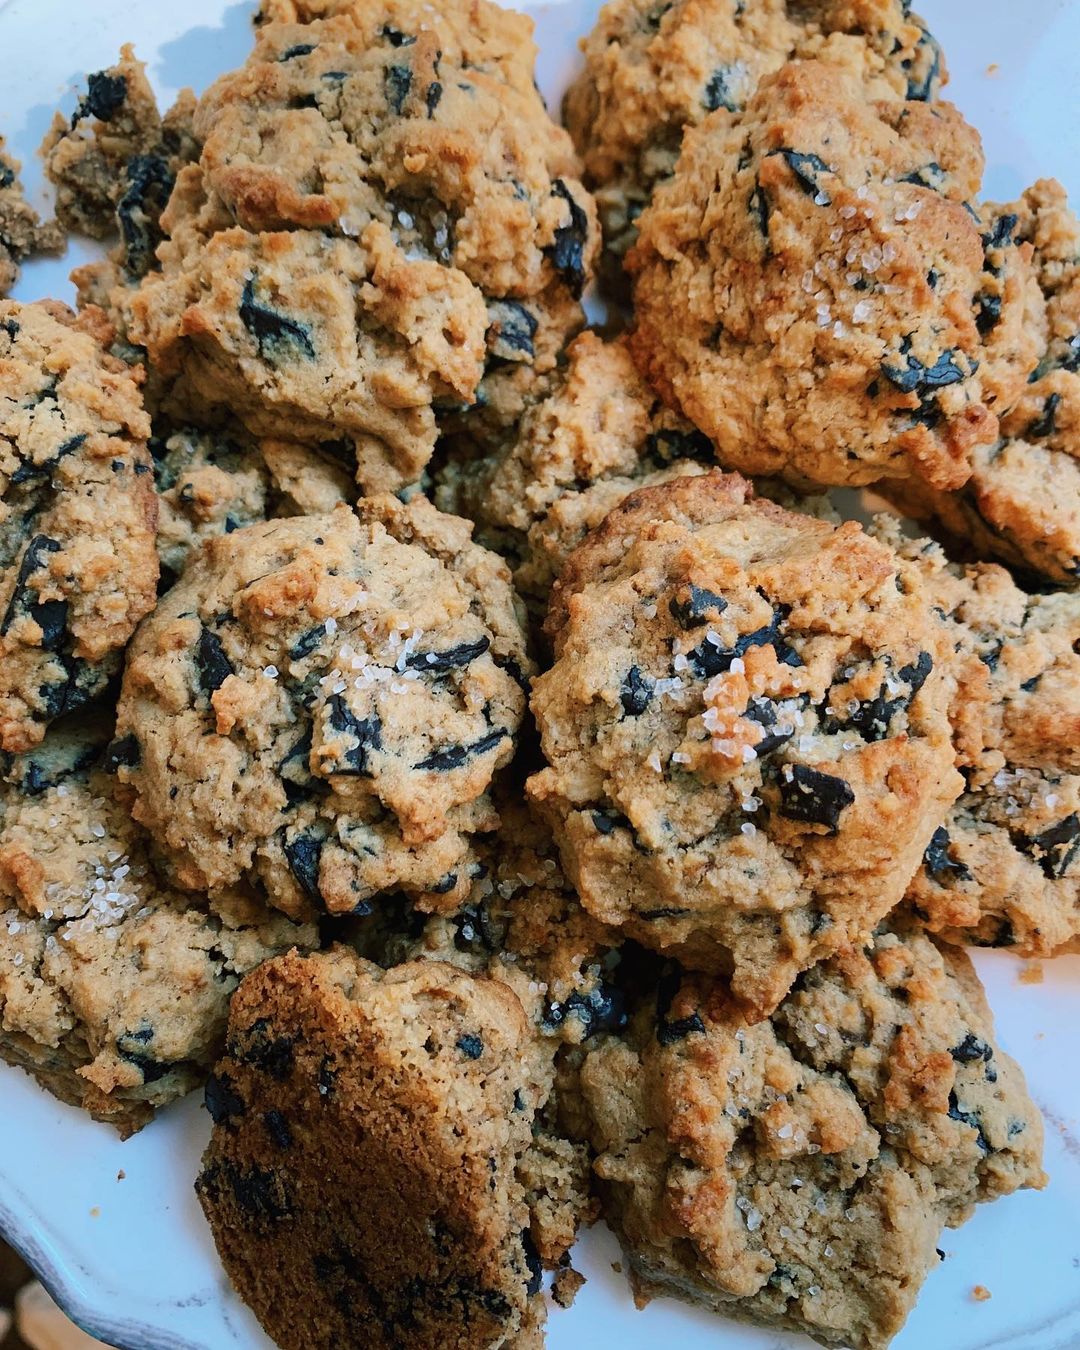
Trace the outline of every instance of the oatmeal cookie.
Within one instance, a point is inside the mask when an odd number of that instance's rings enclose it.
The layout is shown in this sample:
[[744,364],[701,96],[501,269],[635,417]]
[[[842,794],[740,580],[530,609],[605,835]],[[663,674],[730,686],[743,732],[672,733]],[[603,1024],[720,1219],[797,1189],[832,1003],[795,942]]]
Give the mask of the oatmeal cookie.
[[227,1272],[265,1327],[284,1350],[355,1344],[358,1324],[369,1346],[472,1350],[542,1345],[541,1261],[532,1238],[527,1176],[536,1114],[551,1093],[551,1051],[534,1035],[518,1000],[506,985],[433,960],[409,963],[385,972],[340,947],[316,958],[291,955],[265,965],[243,984],[232,1004],[227,1052],[207,1087],[207,1105],[216,1123],[197,1188]]
[[534,682],[532,702],[549,766],[529,781],[528,792],[555,829],[565,866],[587,910],[641,943],[730,978],[733,990],[755,1017],[768,1016],[801,970],[864,935],[898,902],[931,835],[963,785],[955,770],[946,709],[950,688],[943,665],[944,625],[933,615],[916,571],[850,522],[839,527],[754,499],[748,482],[716,472],[633,492],[571,556],[555,588],[548,620],[556,664]]
[[163,572],[174,577],[181,573],[191,553],[206,539],[273,517],[324,513],[355,498],[355,488],[349,466],[317,450],[287,442],[268,440],[256,441],[240,429],[205,432],[189,427],[150,440],[159,505],[157,546]]
[[456,424],[476,404],[480,423],[520,414],[534,378],[543,387],[561,343],[582,323],[577,300],[590,274],[597,235],[592,202],[576,178],[577,163],[567,134],[547,120],[537,94],[501,77],[498,56],[475,65],[464,53],[485,49],[478,36],[463,43],[457,34],[464,15],[480,8],[463,0],[460,6],[424,11],[407,30],[395,27],[396,5],[369,7],[363,23],[344,16],[306,24],[267,24],[246,66],[220,80],[201,98],[194,126],[203,143],[199,167],[186,173],[163,219],[172,239],[160,251],[164,270],[132,301],[132,335],[166,371],[183,376],[186,397],[229,406],[256,433],[356,441],[359,477],[366,490],[399,488],[417,480],[434,448],[439,413]]
[[716,114],[688,133],[675,177],[658,189],[627,263],[635,278],[636,328],[631,338],[635,358],[662,395],[716,442],[720,462],[745,472],[783,475],[794,482],[858,486],[881,478],[917,476],[941,488],[958,488],[969,478],[973,451],[997,440],[998,416],[1014,403],[1038,359],[1041,301],[1030,265],[1031,247],[983,223],[969,205],[979,188],[983,160],[977,135],[950,104],[871,100],[863,86],[838,67],[811,61],[790,63],[764,79],[742,114]]
[[1041,1168],[1042,1124],[1017,1065],[995,1044],[989,1008],[974,970],[962,952],[938,948],[923,933],[882,930],[864,947],[849,948],[808,972],[768,1021],[747,1027],[718,984],[673,970],[659,978],[652,1001],[642,1004],[625,1039],[609,1038],[589,1052],[581,1077],[605,1211],[622,1238],[638,1298],[674,1294],[736,1318],[808,1334],[822,1344],[881,1350],[901,1327],[927,1274],[936,1266],[940,1231],[966,1221],[976,1203],[1046,1183]]
[[109,725],[100,712],[96,717],[80,714],[51,729],[40,746],[23,755],[0,755],[0,1056],[30,1071],[50,1092],[129,1133],[145,1124],[156,1109],[201,1084],[223,1045],[228,1002],[242,975],[262,961],[295,946],[313,946],[318,941],[315,926],[295,924],[236,889],[212,899],[177,892],[159,881],[148,839],[123,806],[112,769],[132,759],[132,744],[119,739],[107,747]]
[[5,139],[0,135],[0,299],[7,295],[18,278],[19,262],[37,252],[54,253],[62,251],[65,241],[63,230],[55,221],[42,224],[37,214],[25,199],[19,177],[20,163],[8,153]]
[[1045,302],[1045,325],[1033,330],[1039,334],[1038,362],[1021,394],[1001,420],[1001,439],[974,450],[971,480],[958,492],[946,493],[914,481],[887,484],[887,494],[906,514],[939,523],[947,535],[966,542],[979,557],[994,556],[1057,585],[1076,585],[1080,577],[1080,223],[1068,205],[1065,191],[1055,180],[1040,180],[1015,203],[991,208],[996,234],[1033,247],[1033,267]]
[[510,760],[525,701],[520,684],[530,668],[506,565],[470,540],[468,523],[438,512],[420,497],[405,507],[392,498],[367,500],[357,509],[255,524],[208,541],[138,633],[128,653],[117,733],[139,746],[138,762],[119,770],[135,792],[134,816],[154,831],[181,884],[203,890],[258,877],[275,903],[289,913],[303,913],[313,904],[335,913],[369,913],[373,897],[403,889],[426,909],[454,909],[468,893],[474,853],[469,837],[497,823],[487,792],[496,770]]
[[719,109],[741,112],[760,80],[795,55],[816,55],[849,68],[880,97],[932,100],[946,79],[941,50],[921,19],[901,0],[827,0],[803,5],[767,0],[748,6],[735,0],[614,0],[605,6],[594,29],[582,43],[586,64],[564,100],[564,118],[584,161],[586,184],[596,192],[609,259],[617,267],[636,236],[636,223],[657,185],[674,172],[684,131]]
[[966,789],[930,840],[921,867],[908,889],[908,901],[927,928],[953,942],[1006,947],[1024,956],[1045,956],[1080,946],[1080,596],[1073,591],[1030,596],[1019,589],[1004,568],[991,564],[958,565],[947,562],[940,547],[926,540],[899,542],[894,521],[880,525],[922,572],[926,589],[953,629],[957,694],[951,715]]
[[121,239],[114,261],[120,277],[129,284],[151,268],[155,248],[161,237],[158,220],[170,193],[179,167],[195,158],[198,151],[191,124],[195,100],[191,90],[184,90],[171,110],[162,117],[142,63],[135,58],[133,47],[125,44],[116,65],[88,76],[87,86],[70,121],[58,112],[41,148],[47,178],[55,185],[58,219],[70,230],[103,239],[117,230]]
[[95,697],[118,669],[121,652],[139,620],[154,606],[158,569],[154,538],[157,508],[146,441],[149,427],[137,384],[122,364],[105,354],[99,341],[101,316],[89,311],[78,320],[64,306],[47,302],[28,305],[0,301],[0,749],[19,752],[39,743],[46,723]]

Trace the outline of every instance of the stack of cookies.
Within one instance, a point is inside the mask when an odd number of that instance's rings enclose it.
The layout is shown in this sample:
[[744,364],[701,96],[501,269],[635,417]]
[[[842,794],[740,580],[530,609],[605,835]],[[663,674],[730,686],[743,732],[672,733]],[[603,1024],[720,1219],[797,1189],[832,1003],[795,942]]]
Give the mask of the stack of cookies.
[[[938,1255],[939,1234],[985,1200],[1043,1183],[1041,1122],[1018,1067],[1000,1048],[966,944],[1046,957],[1080,945],[1080,553],[1080,227],[1056,182],[1041,181],[1007,206],[983,200],[980,138],[939,94],[947,75],[941,49],[903,0],[613,0],[603,9],[558,127],[536,91],[530,22],[483,0],[264,0],[248,62],[161,116],[134,52],[90,78],[73,120],[58,118],[43,148],[62,227],[115,239],[107,258],[75,273],[80,308],[0,301],[0,1048],[56,1095],[131,1133],[175,1097],[202,1086],[214,1129],[196,1188],[229,1277],[281,1347],[539,1347],[548,1297],[567,1305],[580,1282],[569,1256],[579,1225],[603,1216],[622,1240],[636,1299],[671,1293],[731,1317],[874,1350],[900,1329]],[[870,486],[935,538],[882,513],[869,526],[843,517],[828,489]],[[628,315],[624,333],[586,331],[581,296],[595,277]],[[0,182],[0,213],[26,212],[13,171]],[[26,248],[48,244],[57,230],[24,213]]]

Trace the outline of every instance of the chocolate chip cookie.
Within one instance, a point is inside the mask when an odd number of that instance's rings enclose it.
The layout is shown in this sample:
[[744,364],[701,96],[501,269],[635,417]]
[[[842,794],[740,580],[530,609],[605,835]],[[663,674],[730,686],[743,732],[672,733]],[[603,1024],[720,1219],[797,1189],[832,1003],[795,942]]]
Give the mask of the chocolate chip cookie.
[[128,1134],[145,1124],[156,1109],[201,1084],[223,1045],[228,1002],[242,975],[267,957],[318,942],[315,926],[294,924],[238,889],[223,891],[213,899],[179,892],[160,881],[149,841],[122,802],[113,771],[136,754],[130,739],[109,742],[106,715],[79,714],[50,730],[41,745],[26,754],[0,756],[0,1057],[29,1071],[50,1091]]
[[109,335],[99,312],[87,311],[79,320],[62,305],[46,302],[28,305],[0,301],[0,750],[23,751],[40,742],[46,723],[95,697],[118,670],[121,652],[139,620],[154,606],[159,566],[153,543],[157,509],[146,439],[150,428],[135,378],[102,348]]
[[532,701],[549,767],[530,779],[528,792],[554,828],[565,866],[589,911],[641,943],[725,976],[756,1018],[769,1015],[801,970],[864,935],[898,902],[932,834],[963,785],[954,768],[946,710],[950,687],[942,665],[944,625],[933,614],[915,570],[850,522],[839,527],[753,499],[748,482],[716,472],[631,493],[570,558],[554,591],[548,622],[555,646],[555,665],[534,682]]
[[592,204],[576,177],[577,164],[568,136],[547,120],[538,96],[502,76],[502,50],[524,34],[518,22],[500,22],[479,5],[459,6],[463,12],[483,11],[493,54],[480,35],[461,41],[462,14],[454,7],[415,12],[409,28],[396,27],[397,5],[370,10],[363,23],[346,16],[304,24],[266,24],[245,67],[217,81],[198,104],[194,132],[204,142],[199,164],[184,175],[163,219],[172,239],[160,251],[164,270],[132,301],[132,336],[156,363],[182,378],[185,400],[228,405],[255,433],[356,442],[359,479],[366,489],[397,489],[417,480],[435,445],[438,414],[457,421],[479,401],[484,418],[516,415],[529,394],[519,388],[530,366],[542,382],[564,337],[582,323],[577,300],[590,274],[597,235]]
[[[957,691],[951,716],[966,789],[930,840],[920,869],[908,889],[908,899],[922,923],[952,941],[1006,947],[1022,955],[1045,956],[1080,945],[1080,598],[1074,591],[1028,596],[1002,567],[991,564],[949,564],[938,544],[919,540],[897,544],[922,572],[927,590],[952,627]],[[896,541],[895,522],[885,522],[884,531]]]
[[7,150],[5,139],[0,135],[0,298],[6,296],[18,278],[20,262],[32,254],[40,252],[50,253],[62,251],[65,241],[63,230],[54,222],[42,224],[37,213],[25,199],[19,176],[20,163]]
[[207,1087],[206,1102],[216,1124],[197,1188],[224,1264],[239,1291],[280,1347],[353,1344],[360,1325],[365,1346],[473,1347],[542,1346],[541,1261],[532,1238],[527,1179],[535,1119],[552,1091],[551,1053],[531,1028],[520,1003],[507,986],[436,961],[412,962],[385,972],[341,947],[315,958],[284,957],[265,965],[243,984],[232,1005],[227,1052]]
[[454,909],[468,893],[476,858],[470,839],[498,823],[487,792],[496,771],[510,760],[525,702],[521,686],[530,668],[506,565],[470,540],[470,526],[417,498],[407,506],[389,498],[364,501],[358,509],[258,523],[208,541],[137,635],[128,653],[117,732],[138,746],[137,758],[119,774],[135,790],[134,816],[153,830],[182,885],[204,889],[257,878],[285,912],[368,913],[375,897],[404,889],[425,909]]
[[716,442],[720,462],[745,472],[784,475],[794,482],[859,485],[882,478],[916,476],[942,488],[959,488],[971,474],[972,454],[997,440],[999,416],[1015,403],[1038,359],[1038,290],[1029,264],[1030,247],[987,225],[969,204],[979,190],[983,158],[977,135],[950,104],[873,100],[864,86],[840,67],[810,60],[790,63],[764,79],[742,113],[717,113],[687,134],[678,168],[641,219],[639,240],[627,261],[635,280],[636,328],[631,340],[635,358],[662,395]]
[[718,109],[741,111],[762,77],[778,69],[789,57],[815,55],[848,67],[880,97],[933,100],[946,78],[941,50],[921,19],[901,0],[849,0],[803,5],[771,0],[747,6],[734,0],[614,0],[603,8],[597,24],[583,43],[586,64],[565,98],[564,117],[583,159],[587,184],[596,192],[610,261],[617,267],[636,236],[636,222],[658,184],[674,172],[683,132]]
[[1018,1067],[995,1043],[990,1014],[978,977],[963,952],[937,947],[924,933],[882,929],[865,946],[846,949],[806,973],[769,1020],[748,1027],[718,982],[669,968],[643,999],[624,1038],[609,1037],[590,1050],[580,1077],[604,1209],[623,1241],[637,1298],[674,1294],[739,1319],[807,1334],[823,1344],[881,1350],[901,1327],[925,1278],[936,1265],[940,1231],[964,1223],[977,1203],[1042,1184],[1042,1123]]
[[205,540],[272,517],[324,513],[356,496],[350,466],[314,449],[266,438],[257,442],[238,427],[206,432],[190,427],[150,439],[159,506],[157,545],[163,571],[174,578],[182,571],[190,554]]
[[[1076,585],[1080,575],[1080,224],[1068,205],[1064,190],[1055,180],[1040,180],[1016,202],[992,208],[993,233],[1033,249],[1033,266],[1045,304],[1045,321],[1031,326],[1038,341],[1038,361],[1018,399],[1001,419],[1001,438],[974,451],[971,480],[956,493],[940,492],[916,480],[888,484],[888,495],[905,513],[939,523],[947,535],[965,542],[979,557],[994,556],[1057,585]],[[993,296],[987,322],[996,312]]]

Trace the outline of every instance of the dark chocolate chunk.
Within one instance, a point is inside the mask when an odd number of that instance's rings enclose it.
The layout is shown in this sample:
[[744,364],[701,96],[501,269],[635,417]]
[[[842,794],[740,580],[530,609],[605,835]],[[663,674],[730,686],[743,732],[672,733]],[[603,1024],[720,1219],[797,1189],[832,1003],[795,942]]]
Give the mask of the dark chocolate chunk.
[[121,767],[137,767],[141,759],[141,748],[134,733],[129,733],[113,740],[106,748],[103,758],[102,767],[107,772],[114,772]]
[[430,891],[435,894],[447,894],[455,889],[458,883],[458,877],[457,873],[452,872],[446,874],[431,886]]
[[782,730],[777,731],[771,730],[780,724],[775,703],[770,699],[758,697],[751,697],[743,717],[755,722],[765,730],[766,734],[754,747],[756,754],[760,757],[769,753],[788,741],[794,736],[795,729],[794,717],[784,723]]
[[152,1027],[143,1027],[134,1032],[126,1033],[116,1039],[116,1051],[122,1059],[140,1070],[144,1085],[158,1081],[174,1068],[173,1064],[160,1061],[145,1053],[144,1048],[153,1040],[154,1034]]
[[[945,181],[945,173],[941,165],[936,162],[932,161],[927,164],[916,169],[901,177],[899,181],[912,183],[936,191],[941,191]],[[935,283],[930,282],[932,289]]]
[[507,299],[497,299],[487,301],[488,327],[486,339],[491,355],[502,361],[532,360],[535,355],[534,339],[539,325],[539,319],[519,301]]
[[1063,878],[1080,851],[1080,816],[1075,811],[1038,835],[1031,837],[1021,836],[1018,841],[1021,848],[1037,861],[1048,878],[1057,880]]
[[337,761],[333,773],[370,775],[369,752],[382,750],[382,723],[374,713],[370,717],[357,718],[351,711],[341,695],[333,695],[328,704],[331,726],[336,731],[352,737],[356,740],[356,745],[345,752],[344,756]]
[[242,1117],[246,1110],[246,1105],[226,1074],[211,1073],[206,1082],[204,1090],[204,1103],[215,1125],[227,1124],[232,1117]]
[[87,439],[86,434],[79,434],[64,441],[53,456],[39,463],[24,461],[13,471],[9,483],[14,486],[39,478],[49,477],[60,461],[81,447]]
[[[943,58],[941,49],[936,39],[925,28],[917,45],[915,57],[901,63],[908,72],[906,99],[918,101],[931,101],[936,95],[940,85]],[[920,60],[925,63],[924,73],[919,74],[912,73],[912,69]],[[927,54],[930,60],[926,64]]]
[[[271,1171],[255,1166],[244,1172],[230,1161],[220,1164],[236,1203],[240,1209],[252,1219],[258,1222],[274,1222],[288,1217],[292,1211],[283,1186],[278,1177]],[[205,1187],[209,1175],[217,1169],[211,1167],[202,1179]]]
[[234,674],[234,668],[226,655],[220,639],[210,630],[203,626],[196,646],[195,661],[200,688],[208,697],[218,690],[228,677]]
[[924,865],[935,881],[944,882],[951,878],[960,881],[971,880],[971,873],[967,866],[954,860],[949,853],[950,837],[945,827],[940,825],[934,832],[923,856]]
[[964,380],[968,373],[956,364],[954,352],[947,350],[937,357],[933,365],[928,367],[910,354],[911,343],[909,338],[905,338],[901,344],[900,355],[906,358],[904,365],[884,364],[880,367],[883,375],[901,392],[906,393],[933,391]]
[[733,90],[733,84],[738,78],[740,73],[738,66],[724,65],[717,68],[710,77],[705,87],[702,97],[702,104],[709,113],[721,108],[734,112],[739,111],[741,105]]
[[319,624],[301,635],[292,646],[289,653],[292,660],[300,661],[312,654],[321,643],[326,634],[325,624]]
[[950,1053],[955,1061],[966,1064],[978,1061],[989,1061],[993,1056],[993,1049],[987,1042],[979,1038],[973,1033],[969,1032],[958,1045],[951,1048]]
[[987,1153],[991,1151],[989,1143],[983,1131],[980,1118],[977,1112],[961,1110],[955,1090],[950,1092],[949,1096],[948,1117],[953,1120],[964,1124],[975,1130],[977,1137],[976,1141],[981,1151]]
[[683,431],[671,429],[662,429],[649,434],[645,443],[645,453],[665,465],[684,458],[709,463],[713,460],[713,446],[709,438],[699,431]]
[[1061,402],[1061,394],[1054,392],[1049,395],[1044,402],[1042,415],[1028,426],[1026,435],[1039,438],[1052,435],[1056,429],[1056,414]]
[[657,1028],[657,1040],[663,1046],[668,1046],[692,1034],[705,1032],[705,1025],[699,1014],[695,1012],[686,1018],[659,1021]]
[[742,635],[737,639],[733,647],[728,648],[711,641],[707,637],[694,649],[686,654],[696,673],[703,678],[709,679],[730,669],[732,661],[743,656],[752,647],[769,645],[774,647],[778,659],[781,663],[795,667],[801,666],[802,662],[797,653],[782,638],[780,630],[787,617],[787,612],[782,608],[774,611],[770,624],[751,633]]
[[652,699],[655,686],[654,681],[642,673],[637,666],[632,666],[628,672],[622,683],[620,690],[620,701],[625,714],[629,716],[639,716],[646,710]]
[[584,256],[588,237],[588,217],[585,210],[579,205],[562,179],[554,179],[552,186],[552,195],[562,198],[569,208],[569,223],[556,229],[554,243],[545,250],[551,260],[556,271],[567,283],[575,297],[580,296],[586,280]]
[[417,769],[445,772],[461,767],[471,758],[489,752],[510,736],[505,729],[499,728],[470,744],[452,745],[433,752],[415,765]]
[[309,330],[301,323],[272,309],[255,299],[254,278],[249,278],[244,284],[239,311],[240,320],[256,340],[260,356],[269,362],[283,355],[294,355],[298,353],[313,360],[316,354]]
[[302,833],[283,843],[283,850],[291,872],[301,888],[310,899],[321,904],[322,898],[319,886],[319,873],[324,840],[318,836],[308,833]]
[[278,58],[280,62],[287,62],[296,58],[309,54],[315,50],[315,44],[305,43],[300,43],[289,47]]
[[431,650],[412,653],[406,660],[406,668],[436,674],[443,674],[451,670],[467,666],[486,652],[490,646],[490,641],[485,637],[471,643],[462,643],[454,647],[440,651]]
[[748,210],[757,223],[760,232],[768,245],[771,210],[766,190],[758,181],[750,195],[748,202]]
[[412,78],[412,71],[408,66],[396,65],[390,65],[384,72],[384,90],[387,101],[393,113],[397,115],[401,114],[406,100],[411,90]]
[[443,89],[442,84],[437,81],[433,81],[428,87],[425,96],[425,103],[429,119],[434,117],[435,112],[442,97]]
[[791,779],[782,775],[779,782],[780,814],[789,819],[827,826],[831,833],[836,833],[843,810],[854,802],[855,795],[847,782],[838,776],[827,774],[800,764],[791,765]]
[[20,562],[11,596],[0,625],[0,635],[6,635],[15,619],[24,613],[31,613],[37,606],[36,602],[30,599],[30,578],[44,566],[44,554],[60,552],[60,543],[40,533],[31,538]]
[[834,171],[816,154],[799,152],[791,149],[781,149],[769,152],[768,157],[780,155],[788,165],[798,184],[805,193],[815,199],[815,203],[821,205],[831,205],[831,198],[819,182],[821,174],[832,175]]
[[855,711],[828,721],[827,729],[848,728],[858,731],[865,741],[872,742],[887,738],[892,732],[892,721],[898,714],[907,710],[933,669],[933,662],[929,653],[921,651],[915,663],[901,668],[897,674],[908,686],[908,692],[888,699],[886,686],[883,684],[875,698],[860,703]]
[[543,1266],[529,1229],[522,1230],[521,1239],[526,1267],[529,1273],[526,1283],[526,1294],[530,1297],[539,1293],[542,1285],[543,1273]]
[[286,1150],[292,1146],[293,1139],[291,1131],[285,1118],[281,1112],[275,1109],[271,1109],[263,1114],[263,1124],[270,1139],[279,1149]]
[[692,584],[688,587],[680,587],[678,594],[669,601],[668,608],[671,615],[684,629],[692,629],[719,617],[728,608],[728,602],[720,595],[707,589]]
[[480,1058],[484,1050],[483,1040],[479,1035],[465,1034],[457,1039],[456,1046],[468,1059],[475,1060]]
[[174,176],[165,160],[154,154],[134,155],[127,165],[125,189],[117,204],[116,215],[124,246],[124,267],[131,277],[141,277],[149,269],[154,249],[162,236],[156,220],[166,204],[174,186]]
[[614,1032],[623,1029],[628,1021],[622,992],[612,986],[600,985],[587,994],[575,990],[562,1002],[551,1000],[546,1003],[542,1017],[542,1027],[549,1032],[553,1032],[563,1025],[568,1018],[574,1018],[582,1024],[585,1040],[602,1032]]
[[108,70],[89,74],[87,93],[81,99],[72,118],[71,124],[73,128],[80,120],[89,115],[107,124],[124,103],[127,95],[127,85],[125,76],[109,74]]
[[293,1038],[288,1036],[270,1036],[268,1032],[270,1024],[266,1018],[258,1018],[247,1030],[243,1049],[230,1048],[230,1052],[234,1057],[267,1073],[276,1081],[284,1083],[292,1074],[295,1062]]
[[380,31],[380,35],[394,48],[399,48],[412,45],[416,42],[416,36],[408,35],[386,23]]

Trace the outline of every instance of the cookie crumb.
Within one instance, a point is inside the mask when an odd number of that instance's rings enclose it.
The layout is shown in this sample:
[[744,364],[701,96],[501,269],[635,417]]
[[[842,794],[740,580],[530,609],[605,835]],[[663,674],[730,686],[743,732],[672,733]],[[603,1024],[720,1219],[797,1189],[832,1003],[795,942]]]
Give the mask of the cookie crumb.
[[127,1175],[125,1170],[120,1169],[117,1174],[117,1178],[116,1178],[118,1182],[125,1180]]
[[101,1216],[101,1210],[99,1206],[94,1206],[89,1210],[90,1217],[96,1219]]
[[586,1277],[578,1271],[571,1267],[567,1267],[556,1274],[551,1287],[551,1294],[554,1301],[561,1308],[568,1309],[573,1303],[577,1295],[586,1282]]
[[985,1302],[991,1299],[992,1295],[990,1290],[981,1284],[974,1286],[971,1292],[971,1297],[976,1301]]
[[1000,72],[1000,65],[996,62],[992,62],[986,67],[985,75],[992,78],[997,76]]
[[1018,976],[1018,982],[1025,985],[1041,985],[1044,981],[1044,967],[1039,963],[1032,963],[1021,967]]
[[616,1261],[611,1263],[611,1269],[616,1274],[620,1276],[623,1272],[622,1262]]

